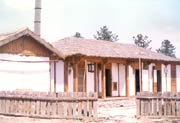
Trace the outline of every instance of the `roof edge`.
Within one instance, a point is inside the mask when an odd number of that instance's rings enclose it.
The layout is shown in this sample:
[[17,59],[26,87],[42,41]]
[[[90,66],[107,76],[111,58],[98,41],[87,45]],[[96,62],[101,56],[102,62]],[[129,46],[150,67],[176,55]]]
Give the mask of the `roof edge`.
[[0,46],[2,46],[8,43],[21,37],[25,35],[28,35],[35,39],[37,41],[51,51],[55,53],[60,57],[63,59],[65,59],[65,56],[58,50],[52,45],[40,37],[28,28],[26,27],[27,28],[23,28],[14,32],[10,33],[9,34],[8,38],[6,38],[0,41]]

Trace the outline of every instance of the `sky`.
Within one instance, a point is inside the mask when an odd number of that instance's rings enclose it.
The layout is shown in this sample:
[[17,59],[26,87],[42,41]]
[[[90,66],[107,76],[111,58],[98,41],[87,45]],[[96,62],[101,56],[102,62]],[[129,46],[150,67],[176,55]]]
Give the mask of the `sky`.
[[[163,40],[167,39],[171,41],[176,48],[176,56],[180,58],[180,0],[42,0],[41,29],[41,37],[45,39],[46,41],[51,42],[67,37],[72,36],[77,32],[80,32],[83,37],[93,39],[93,35],[99,30],[99,28],[105,25],[114,33],[116,33],[119,37],[119,42],[122,43],[134,43],[134,42],[132,37],[138,34],[147,35],[152,42],[150,45],[153,51],[154,50],[160,47]],[[24,27],[28,27],[33,31],[34,25],[34,8],[35,0],[0,0],[0,33],[11,32]]]

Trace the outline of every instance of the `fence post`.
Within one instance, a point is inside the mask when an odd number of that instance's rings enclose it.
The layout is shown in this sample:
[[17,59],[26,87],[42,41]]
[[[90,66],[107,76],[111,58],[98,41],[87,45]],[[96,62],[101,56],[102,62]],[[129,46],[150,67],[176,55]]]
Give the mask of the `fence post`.
[[139,117],[141,114],[141,99],[139,98],[140,96],[140,92],[138,92],[136,98],[136,115]]
[[[94,102],[93,100],[93,110],[94,114],[93,112],[93,117],[95,117],[96,119],[97,115],[97,112],[98,108],[97,110],[98,104],[96,99]],[[98,97],[97,93],[98,92],[94,93],[94,98],[97,99]]]
[[177,116],[180,116],[180,92],[178,92],[176,96],[176,112]]

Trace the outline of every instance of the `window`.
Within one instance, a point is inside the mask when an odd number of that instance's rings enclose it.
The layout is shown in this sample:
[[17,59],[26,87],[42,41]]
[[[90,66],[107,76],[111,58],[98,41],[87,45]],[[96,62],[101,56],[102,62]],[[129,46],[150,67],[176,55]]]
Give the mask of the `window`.
[[94,72],[94,63],[90,63],[89,65],[88,63],[88,72]]
[[113,82],[113,91],[117,91],[117,82]]

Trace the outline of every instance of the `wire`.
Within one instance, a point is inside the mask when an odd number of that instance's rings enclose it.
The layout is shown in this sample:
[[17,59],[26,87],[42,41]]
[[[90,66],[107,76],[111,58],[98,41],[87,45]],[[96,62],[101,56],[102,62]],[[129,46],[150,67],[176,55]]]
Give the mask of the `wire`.
[[0,59],[0,61],[13,62],[17,62],[30,63],[37,63],[50,62],[57,62],[62,60],[52,60],[38,61],[24,61],[14,60]]

